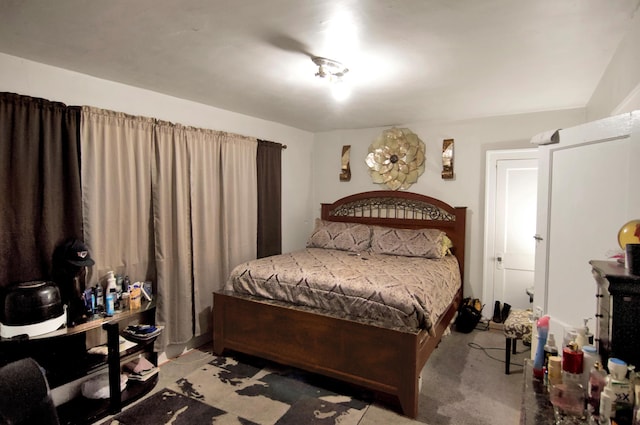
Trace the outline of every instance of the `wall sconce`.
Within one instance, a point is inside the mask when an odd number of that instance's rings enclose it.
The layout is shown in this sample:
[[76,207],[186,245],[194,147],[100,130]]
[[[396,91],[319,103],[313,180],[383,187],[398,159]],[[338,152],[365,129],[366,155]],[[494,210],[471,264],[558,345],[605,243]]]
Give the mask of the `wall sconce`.
[[350,181],[351,176],[350,165],[350,145],[345,145],[342,147],[341,166],[340,181]]
[[445,180],[454,178],[454,139],[443,139],[442,154],[442,159],[443,167],[441,175]]

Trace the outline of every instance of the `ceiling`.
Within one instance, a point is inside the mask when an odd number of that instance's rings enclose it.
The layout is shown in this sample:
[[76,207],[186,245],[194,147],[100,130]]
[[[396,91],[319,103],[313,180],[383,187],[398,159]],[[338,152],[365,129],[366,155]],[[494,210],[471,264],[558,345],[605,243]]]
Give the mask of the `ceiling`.
[[[106,0],[0,0],[0,52],[162,93],[315,132],[338,129],[366,128],[422,121],[473,118],[579,107],[585,107],[638,9],[640,0],[261,0]],[[331,97],[330,83],[314,75],[318,69],[311,60],[315,55],[341,61],[349,70],[344,81],[351,89],[350,97],[340,102]]]

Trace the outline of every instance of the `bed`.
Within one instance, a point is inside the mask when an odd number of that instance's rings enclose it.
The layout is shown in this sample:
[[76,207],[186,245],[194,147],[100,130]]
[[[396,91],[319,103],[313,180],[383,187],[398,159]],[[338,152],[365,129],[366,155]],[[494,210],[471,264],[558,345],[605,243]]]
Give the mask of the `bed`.
[[[466,207],[453,207],[437,199],[416,193],[397,191],[374,191],[355,194],[321,206],[321,220],[316,224],[344,223],[348,226],[366,225],[374,229],[436,229],[445,233],[452,246],[446,260],[455,262],[458,282],[449,299],[439,301],[441,305],[437,314],[407,314],[416,318],[417,323],[401,323],[379,324],[377,315],[361,318],[346,314],[327,313],[316,306],[297,301],[307,298],[305,293],[291,304],[284,300],[275,300],[261,290],[238,293],[234,287],[243,288],[243,283],[233,283],[248,265],[240,265],[222,290],[214,293],[213,322],[213,337],[214,353],[221,355],[227,349],[267,359],[352,383],[391,397],[397,401],[403,414],[413,418],[417,417],[420,374],[427,360],[454,318],[463,297]],[[374,260],[369,252],[335,252],[310,247],[295,255],[310,256],[307,260],[285,257],[297,265],[326,256],[352,270],[351,262]],[[257,260],[266,268],[265,263],[276,261],[270,258]],[[412,269],[413,266],[402,265],[399,269]],[[286,274],[286,270],[278,270],[279,277]],[[405,261],[418,261],[414,258]]]

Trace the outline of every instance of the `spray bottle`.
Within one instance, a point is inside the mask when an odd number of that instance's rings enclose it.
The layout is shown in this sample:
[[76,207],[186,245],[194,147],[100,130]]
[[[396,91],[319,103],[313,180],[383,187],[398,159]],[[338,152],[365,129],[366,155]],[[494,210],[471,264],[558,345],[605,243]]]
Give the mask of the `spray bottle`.
[[548,334],[549,326],[549,316],[545,315],[537,320],[536,324],[537,332],[537,343],[533,366],[533,374],[535,378],[540,379],[544,379],[544,364],[545,356],[544,347],[546,343]]
[[106,295],[105,297],[106,301],[105,306],[105,312],[107,316],[112,316],[115,311],[115,302],[117,294],[116,291],[116,282],[115,277],[113,271],[109,271],[107,275],[107,282],[105,290]]

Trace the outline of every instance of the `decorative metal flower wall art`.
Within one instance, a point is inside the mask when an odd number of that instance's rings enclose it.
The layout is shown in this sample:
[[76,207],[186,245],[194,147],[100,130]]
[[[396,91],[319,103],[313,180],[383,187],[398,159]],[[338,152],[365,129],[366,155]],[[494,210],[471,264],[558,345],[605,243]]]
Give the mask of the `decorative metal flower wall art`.
[[416,134],[406,128],[393,128],[383,131],[370,146],[366,160],[373,183],[382,184],[393,190],[402,189],[408,189],[412,184],[417,182],[419,176],[423,174],[425,167],[425,145]]

